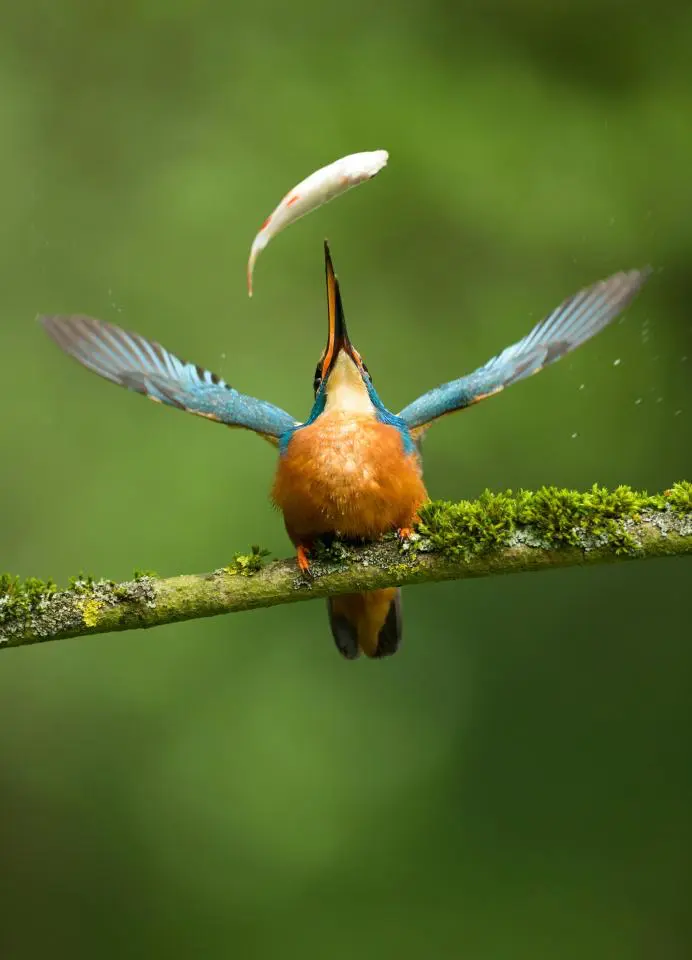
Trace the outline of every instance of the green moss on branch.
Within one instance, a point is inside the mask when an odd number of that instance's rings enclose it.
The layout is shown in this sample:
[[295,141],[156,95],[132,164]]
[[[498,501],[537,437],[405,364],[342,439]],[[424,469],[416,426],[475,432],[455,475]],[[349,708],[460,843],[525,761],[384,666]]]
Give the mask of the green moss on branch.
[[525,491],[497,493],[485,492],[475,501],[462,501],[458,503],[431,502],[422,509],[420,532],[429,538],[434,547],[447,556],[469,558],[511,543],[519,531],[528,529],[535,543],[547,549],[570,546],[589,550],[600,545],[608,545],[616,554],[636,553],[641,547],[630,527],[646,514],[663,516],[668,511],[679,517],[692,514],[692,483],[680,482],[662,494],[650,495],[623,485],[612,490],[596,485],[586,492],[544,486],[536,492]]
[[300,574],[293,559],[266,564],[267,551],[254,546],[249,554],[236,554],[229,565],[212,573],[161,579],[138,570],[133,579],[120,584],[80,574],[62,591],[53,582],[0,575],[0,649],[61,638],[139,628],[380,587],[475,577],[616,560],[692,554],[692,483],[680,481],[662,494],[649,495],[624,486],[611,490],[595,485],[586,493],[549,487],[533,492],[484,493],[476,500],[453,503],[431,502],[421,509],[421,521],[412,539],[402,545],[393,534],[375,543],[356,545],[337,542],[315,551],[310,579]]

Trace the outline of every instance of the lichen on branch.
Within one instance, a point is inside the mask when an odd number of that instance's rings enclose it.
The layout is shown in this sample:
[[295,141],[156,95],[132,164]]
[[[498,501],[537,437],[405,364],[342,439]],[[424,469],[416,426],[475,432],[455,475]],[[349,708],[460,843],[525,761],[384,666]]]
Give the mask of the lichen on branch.
[[131,580],[120,583],[79,574],[61,591],[54,582],[0,575],[0,649],[75,636],[134,629],[262,607],[384,587],[619,560],[692,554],[692,483],[683,480],[661,494],[648,495],[623,485],[611,490],[595,485],[586,493],[545,486],[535,492],[485,492],[476,501],[431,502],[422,507],[420,520],[412,539],[402,544],[394,534],[373,543],[355,544],[338,541],[318,545],[312,557],[311,577],[300,574],[293,559],[266,563],[267,552],[256,545],[249,554],[235,554],[229,565],[211,573],[161,578],[150,572],[137,571]]

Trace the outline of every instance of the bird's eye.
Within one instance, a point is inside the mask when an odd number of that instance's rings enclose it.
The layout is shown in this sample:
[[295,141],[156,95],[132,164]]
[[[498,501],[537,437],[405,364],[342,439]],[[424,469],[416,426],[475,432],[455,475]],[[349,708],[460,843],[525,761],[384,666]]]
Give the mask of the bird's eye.
[[315,396],[316,396],[322,382],[322,378],[321,374],[322,366],[321,362],[317,364],[314,376],[313,385],[313,389]]

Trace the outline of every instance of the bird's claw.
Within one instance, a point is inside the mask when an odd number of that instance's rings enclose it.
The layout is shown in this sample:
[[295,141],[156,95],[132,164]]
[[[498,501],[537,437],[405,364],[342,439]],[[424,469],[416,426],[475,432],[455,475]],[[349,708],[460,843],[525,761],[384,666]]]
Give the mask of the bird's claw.
[[301,572],[302,573],[307,576],[311,575],[310,562],[308,556],[308,549],[302,545],[297,547],[297,564]]
[[397,533],[402,542],[412,539],[415,535],[414,526],[420,523],[420,518],[416,513],[410,521],[410,526],[403,527],[398,529]]

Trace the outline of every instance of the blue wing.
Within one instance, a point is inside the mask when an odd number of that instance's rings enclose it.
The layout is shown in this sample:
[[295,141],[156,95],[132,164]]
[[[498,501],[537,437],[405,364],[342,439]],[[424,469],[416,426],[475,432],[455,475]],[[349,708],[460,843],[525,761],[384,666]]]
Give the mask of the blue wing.
[[618,273],[572,296],[539,323],[525,338],[510,346],[473,373],[442,385],[424,394],[403,409],[399,414],[412,432],[420,433],[434,420],[446,414],[465,408],[501,391],[507,386],[538,372],[580,345],[600,331],[628,305],[643,285],[651,271],[647,269]]
[[296,426],[296,421],[288,413],[268,402],[244,395],[228,385],[216,375],[196,365],[182,361],[159,344],[105,322],[85,316],[44,316],[39,318],[49,336],[66,352],[87,368],[114,383],[144,395],[155,401],[231,426],[249,428],[275,443],[282,434]]

